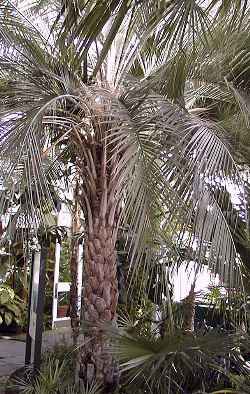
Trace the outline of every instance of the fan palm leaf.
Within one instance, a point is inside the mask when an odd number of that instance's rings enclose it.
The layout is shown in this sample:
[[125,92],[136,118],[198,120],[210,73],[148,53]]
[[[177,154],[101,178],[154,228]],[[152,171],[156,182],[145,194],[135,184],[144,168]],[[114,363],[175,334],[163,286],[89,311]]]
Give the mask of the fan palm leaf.
[[123,326],[118,329],[114,328],[106,327],[107,335],[111,335],[113,340],[111,349],[117,356],[119,360],[121,370],[126,373],[127,378],[132,386],[139,387],[152,390],[154,392],[184,393],[185,390],[192,391],[204,388],[210,390],[218,384],[219,388],[220,379],[226,381],[226,375],[230,372],[220,365],[220,360],[227,362],[229,369],[230,361],[238,363],[239,370],[244,374],[248,371],[245,368],[244,363],[237,349],[241,343],[242,348],[247,348],[248,339],[235,335],[228,335],[216,332],[211,332],[203,336],[195,335],[184,335],[183,332],[176,331],[163,339],[157,338],[153,335],[150,337],[141,336],[136,333],[136,329],[133,331]]

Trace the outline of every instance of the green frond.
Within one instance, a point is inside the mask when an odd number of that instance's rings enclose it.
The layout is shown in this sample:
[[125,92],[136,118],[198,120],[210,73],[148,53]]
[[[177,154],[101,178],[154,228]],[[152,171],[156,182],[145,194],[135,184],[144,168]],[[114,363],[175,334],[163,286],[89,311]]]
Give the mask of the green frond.
[[240,359],[237,349],[240,344],[245,348],[247,347],[248,339],[235,335],[227,335],[217,332],[212,332],[202,336],[188,335],[178,331],[171,335],[167,335],[164,339],[148,338],[140,336],[131,330],[130,331],[106,327],[107,334],[113,338],[111,350],[116,355],[120,363],[121,371],[125,372],[130,384],[142,387],[146,387],[154,391],[156,390],[161,393],[167,392],[174,393],[183,393],[185,389],[194,390],[206,386],[208,389],[213,387],[214,381],[211,380],[211,376],[217,376],[217,385],[221,379],[225,378],[227,371],[222,369],[218,360],[221,358],[227,361],[229,366],[230,359],[238,362],[238,366],[244,371],[244,364]]

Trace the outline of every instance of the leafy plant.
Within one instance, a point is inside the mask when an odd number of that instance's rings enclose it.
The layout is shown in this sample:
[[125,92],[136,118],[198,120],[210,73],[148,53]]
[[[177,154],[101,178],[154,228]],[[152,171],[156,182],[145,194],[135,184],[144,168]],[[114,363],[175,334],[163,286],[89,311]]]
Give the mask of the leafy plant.
[[69,265],[70,255],[70,244],[69,240],[64,240],[61,245],[60,265],[60,267],[59,278],[60,282],[69,282],[71,281]]
[[239,350],[248,347],[249,341],[248,337],[222,332],[215,329],[204,335],[199,333],[191,334],[176,329],[173,333],[166,333],[164,339],[159,338],[154,331],[149,336],[142,335],[134,328],[124,325],[119,328],[107,327],[106,332],[113,340],[112,351],[119,360],[121,372],[123,377],[122,381],[126,390],[130,392],[139,387],[141,392],[178,394],[190,393],[218,391],[226,387],[233,387],[245,384],[249,370]]
[[231,392],[233,393],[248,394],[250,393],[250,379],[249,375],[245,376],[241,375],[231,374],[230,377],[230,379],[232,383],[234,388]]
[[70,345],[70,346],[66,343],[62,342],[59,343],[61,344],[56,344],[53,348],[45,353],[44,353],[42,361],[42,365],[46,366],[47,365],[54,362],[56,363],[58,361],[60,366],[61,365],[66,363],[67,364],[67,368],[65,370],[64,378],[69,379],[73,376],[74,372],[74,359],[76,356],[76,350],[74,346]]
[[73,381],[74,372],[73,368],[74,364],[75,350],[72,346],[68,346],[66,343],[62,342],[59,344],[55,345],[52,349],[47,351],[43,354],[41,368],[40,372],[34,377],[33,375],[33,371],[28,369],[25,372],[24,377],[13,380],[13,386],[14,386],[23,393],[28,394],[45,394],[63,393],[71,387],[73,387],[74,382]]
[[29,374],[26,379],[17,379],[13,386],[17,388],[24,394],[52,394],[59,393],[59,387],[63,388],[65,385],[64,374],[66,366],[66,363],[62,363],[60,366],[59,360],[50,360],[41,372],[34,378],[32,377],[32,373]]
[[[22,394],[90,394],[101,394],[100,386],[95,382],[82,388],[72,382],[73,372],[70,367],[70,359],[72,362],[72,353],[64,354],[65,358],[62,360],[63,353],[59,353],[66,347],[54,347],[56,353],[52,352],[43,360],[42,369],[34,378],[31,371],[27,371],[25,378],[14,380],[12,386],[13,388],[17,388]],[[71,374],[71,382],[69,379],[69,374]]]
[[22,325],[22,320],[24,316],[24,310],[25,308],[22,301],[9,286],[5,285],[1,285],[3,286],[0,286],[0,326],[4,323],[8,326],[12,324],[13,322],[20,326]]

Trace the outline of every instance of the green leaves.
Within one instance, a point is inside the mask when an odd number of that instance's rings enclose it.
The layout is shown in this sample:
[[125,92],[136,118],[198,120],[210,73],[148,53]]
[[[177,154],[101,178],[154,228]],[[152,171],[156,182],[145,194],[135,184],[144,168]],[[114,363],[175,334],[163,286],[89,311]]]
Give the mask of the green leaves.
[[5,285],[1,285],[0,288],[0,326],[3,322],[4,323],[8,326],[13,322],[20,324],[21,321],[23,316],[24,308],[22,300],[19,299],[15,294],[14,290],[9,287],[10,286]]
[[13,301],[15,294],[13,290],[10,287],[3,285],[0,288],[0,305],[5,305]]
[[[229,373],[230,363],[237,363],[239,369],[244,375],[244,364],[237,349],[241,345],[247,349],[249,339],[234,335],[224,334],[214,330],[204,335],[187,334],[177,330],[171,334],[165,333],[164,339],[158,338],[154,332],[151,336],[147,336],[138,335],[137,331],[128,330],[124,327],[117,328],[106,327],[106,334],[112,338],[111,352],[115,354],[119,361],[121,370],[129,383],[131,389],[134,387],[138,387],[162,393],[168,392],[173,393],[194,392],[202,389],[210,392],[216,387],[224,387],[226,375]],[[227,370],[224,364],[228,365]],[[219,360],[223,360],[221,364]]]
[[63,361],[61,364],[58,360],[52,359],[48,361],[46,366],[44,366],[44,370],[39,372],[39,373],[33,380],[29,374],[26,379],[17,379],[13,382],[13,386],[21,391],[26,394],[33,394],[37,393],[46,394],[52,394],[59,390],[59,385],[61,389],[65,389],[67,382],[64,381],[63,376],[64,378],[67,363]]
[[7,326],[8,326],[12,323],[13,317],[13,315],[11,313],[7,312],[5,312],[4,315],[4,320]]
[[215,18],[219,18],[228,19],[229,23],[229,26],[233,29],[237,28],[240,29],[243,19],[249,10],[249,5],[247,0],[232,0],[228,1],[210,0],[207,9],[208,12],[212,12],[212,14],[215,14]]

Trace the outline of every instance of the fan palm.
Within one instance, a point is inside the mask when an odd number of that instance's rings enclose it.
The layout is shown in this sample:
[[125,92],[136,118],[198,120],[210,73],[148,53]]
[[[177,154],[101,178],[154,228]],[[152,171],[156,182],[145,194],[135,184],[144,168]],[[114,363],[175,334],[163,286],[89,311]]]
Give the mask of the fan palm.
[[173,334],[166,334],[164,340],[158,337],[153,330],[147,336],[139,334],[136,325],[131,328],[127,322],[123,322],[119,328],[106,327],[107,334],[115,338],[111,351],[117,356],[120,362],[121,369],[125,374],[124,384],[129,383],[129,392],[141,392],[148,391],[154,393],[195,393],[222,389],[230,384],[229,378],[234,377],[233,372],[247,376],[248,368],[238,349],[247,349],[249,340],[247,336],[225,333],[215,330],[208,333],[185,334],[177,328]]
[[[209,119],[199,118],[189,114],[185,107],[186,82],[205,70],[194,65],[202,58],[211,33],[209,26],[212,9],[214,16],[213,29],[220,25],[221,13],[230,29],[246,26],[247,2],[230,1],[218,7],[218,1],[211,1],[208,7],[203,7],[193,0],[181,1],[167,1],[118,1],[64,2],[57,18],[53,21],[50,36],[46,36],[8,1],[0,5],[0,72],[1,160],[4,182],[12,192],[25,194],[25,208],[32,220],[32,227],[45,224],[45,215],[53,206],[50,184],[58,183],[58,162],[67,169],[68,162],[74,169],[71,178],[78,178],[78,201],[84,213],[86,225],[85,238],[85,262],[86,282],[84,288],[85,320],[90,321],[94,327],[84,345],[81,364],[83,376],[89,381],[95,378],[110,391],[116,383],[116,369],[111,355],[106,350],[106,343],[99,325],[100,320],[115,322],[118,296],[115,247],[119,225],[124,222],[128,227],[132,279],[137,280],[140,266],[146,276],[149,270],[150,255],[164,246],[176,255],[172,240],[198,243],[196,258],[201,263],[206,260],[213,271],[217,273],[232,287],[240,284],[240,268],[231,231],[214,194],[214,181],[220,189],[224,182],[231,183],[240,194],[244,187],[237,165],[223,137],[223,129]],[[187,233],[193,235],[187,241]]]

